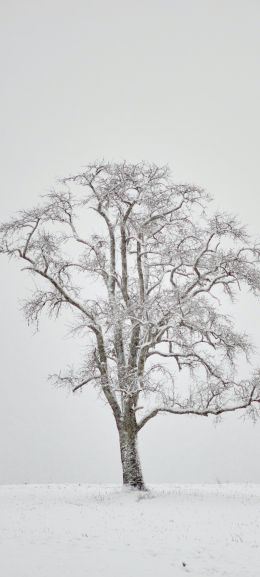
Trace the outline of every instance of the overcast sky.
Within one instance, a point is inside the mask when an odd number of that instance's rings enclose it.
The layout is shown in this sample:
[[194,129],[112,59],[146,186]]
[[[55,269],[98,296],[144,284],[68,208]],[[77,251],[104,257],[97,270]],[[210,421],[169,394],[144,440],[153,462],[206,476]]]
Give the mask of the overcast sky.
[[[259,233],[259,201],[260,77],[259,73],[260,37],[260,0],[1,0],[0,34],[1,52],[1,189],[0,210],[1,220],[8,218],[14,211],[31,206],[55,184],[55,179],[69,174],[96,159],[140,161],[145,160],[170,165],[176,180],[189,181],[203,186],[215,197],[216,208],[236,212],[255,234]],[[52,388],[47,381],[48,374],[79,358],[83,345],[66,336],[67,328],[63,323],[44,321],[37,335],[23,320],[19,302],[29,293],[30,281],[15,264],[1,259],[0,337],[1,343],[0,482],[120,482],[120,472],[118,441],[110,411],[91,389],[76,397]],[[216,427],[211,419],[181,418],[169,416],[154,419],[139,438],[145,477],[148,482],[173,482],[260,481],[259,439],[260,425],[242,421],[235,415],[227,417]],[[247,299],[235,310],[240,326],[245,326],[259,344],[260,337],[260,303]]]

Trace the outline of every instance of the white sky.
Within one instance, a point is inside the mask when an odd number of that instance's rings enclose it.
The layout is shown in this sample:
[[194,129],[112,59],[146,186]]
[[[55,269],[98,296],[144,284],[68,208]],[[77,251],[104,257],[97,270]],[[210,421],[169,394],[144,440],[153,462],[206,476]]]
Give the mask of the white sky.
[[[0,32],[1,54],[1,189],[0,208],[1,220],[8,218],[16,209],[29,207],[55,184],[55,179],[68,174],[97,158],[134,161],[147,160],[170,165],[177,180],[189,181],[204,186],[214,197],[218,208],[236,212],[252,231],[259,233],[259,187],[260,83],[259,66],[260,44],[260,0],[109,0],[1,0]],[[46,376],[79,357],[82,344],[67,338],[62,324],[43,321],[40,333],[35,336],[23,319],[18,301],[27,295],[31,283],[15,264],[1,259],[0,337],[1,344],[0,465],[0,482],[52,482],[61,481],[116,482],[120,480],[119,453],[115,428],[108,409],[90,390],[75,398],[60,390],[52,389]],[[260,423],[256,425],[228,416],[217,428],[209,420],[169,417],[158,417],[146,427],[139,441],[146,480],[175,482],[217,481],[260,481],[259,442]],[[239,323],[246,326],[258,343],[260,336],[260,304],[247,299],[237,311]]]

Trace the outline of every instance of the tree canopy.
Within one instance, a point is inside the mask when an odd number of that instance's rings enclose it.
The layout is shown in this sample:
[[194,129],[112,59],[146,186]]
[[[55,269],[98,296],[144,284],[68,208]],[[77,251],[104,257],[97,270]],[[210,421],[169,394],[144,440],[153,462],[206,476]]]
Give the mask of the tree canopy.
[[[21,211],[14,219],[0,226],[0,251],[17,259],[37,281],[37,288],[27,300],[24,309],[27,320],[37,322],[43,310],[56,318],[66,306],[74,314],[74,328],[86,335],[86,351],[80,368],[59,373],[55,377],[56,382],[66,384],[76,391],[93,382],[103,393],[112,410],[119,430],[132,414],[136,433],[152,418],[162,412],[177,414],[215,415],[246,408],[254,418],[259,414],[260,392],[260,374],[258,368],[246,379],[239,379],[239,355],[244,354],[247,359],[252,347],[247,336],[237,331],[230,316],[222,312],[221,301],[226,294],[231,300],[245,287],[258,297],[260,293],[260,246],[251,240],[245,228],[232,216],[222,213],[213,214],[209,207],[209,197],[200,187],[173,183],[168,168],[145,163],[132,164],[124,163],[93,163],[82,172],[59,181],[57,190],[50,192],[36,208]],[[95,296],[90,295],[90,283],[95,286]]]

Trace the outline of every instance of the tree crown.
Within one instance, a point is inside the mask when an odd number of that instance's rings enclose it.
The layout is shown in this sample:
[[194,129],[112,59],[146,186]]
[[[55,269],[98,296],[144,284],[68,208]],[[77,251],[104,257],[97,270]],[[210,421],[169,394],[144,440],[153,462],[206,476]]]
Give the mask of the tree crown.
[[[251,346],[246,335],[236,331],[229,316],[221,313],[220,302],[224,293],[231,298],[245,285],[258,297],[260,289],[260,247],[252,243],[246,231],[235,218],[225,214],[211,214],[208,208],[209,197],[200,187],[172,183],[168,168],[142,163],[138,164],[94,163],[79,174],[64,179],[59,185],[60,191],[53,191],[45,197],[42,204],[31,210],[23,210],[14,218],[0,227],[0,251],[25,263],[25,269],[42,282],[27,301],[24,308],[26,319],[37,323],[42,310],[57,317],[65,306],[75,312],[75,329],[88,332],[88,346],[82,368],[55,376],[58,383],[68,383],[76,392],[92,380],[103,392],[119,424],[131,410],[141,416],[136,421],[138,430],[160,411],[181,414],[215,415],[245,407],[256,417],[260,401],[260,379],[257,369],[247,381],[237,379],[237,361],[239,353],[249,354]],[[95,282],[96,294],[90,299],[90,280]]]

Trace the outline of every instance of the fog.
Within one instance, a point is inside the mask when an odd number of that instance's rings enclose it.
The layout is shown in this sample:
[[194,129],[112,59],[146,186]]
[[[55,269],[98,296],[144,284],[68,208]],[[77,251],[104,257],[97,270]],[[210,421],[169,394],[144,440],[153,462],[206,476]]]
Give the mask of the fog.
[[[259,65],[260,43],[260,3],[256,0],[134,0],[130,1],[52,0],[1,0],[0,28],[2,84],[1,93],[1,190],[0,207],[1,221],[9,218],[15,211],[32,206],[55,185],[56,179],[77,171],[95,159],[138,161],[143,160],[170,165],[175,180],[195,183],[205,188],[213,196],[216,209],[235,212],[254,234],[259,234],[259,184],[260,86]],[[91,388],[76,396],[50,385],[48,375],[79,359],[85,343],[68,336],[68,319],[55,322],[43,319],[38,333],[26,324],[21,311],[21,303],[31,288],[31,281],[17,264],[1,257],[0,340],[1,346],[0,483],[41,482],[120,482],[119,446],[111,411]],[[217,427],[213,419],[168,416],[159,417],[149,423],[140,436],[140,448],[146,482],[260,482],[259,445],[260,422],[254,425],[236,415],[226,416]],[[234,309],[238,324],[249,332],[258,346],[260,336],[260,303],[246,296]]]

